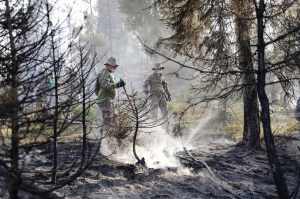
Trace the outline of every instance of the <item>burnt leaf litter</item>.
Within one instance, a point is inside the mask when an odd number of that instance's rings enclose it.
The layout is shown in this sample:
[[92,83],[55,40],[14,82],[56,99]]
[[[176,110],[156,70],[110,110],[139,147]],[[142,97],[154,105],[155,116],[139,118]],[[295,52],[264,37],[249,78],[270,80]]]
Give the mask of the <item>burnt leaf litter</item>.
[[[272,172],[269,166],[263,140],[261,143],[261,147],[255,150],[249,150],[235,142],[230,142],[218,143],[205,141],[202,145],[190,150],[176,150],[173,155],[178,158],[180,165],[176,167],[162,166],[158,168],[151,168],[133,163],[127,164],[113,160],[100,154],[96,157],[94,161],[82,175],[69,185],[55,191],[57,198],[70,198],[74,199],[85,198],[117,198],[136,199],[147,198],[151,199],[158,198],[225,198],[257,199],[266,198],[277,198],[276,188],[273,179]],[[297,183],[298,148],[297,141],[283,138],[276,138],[277,151],[290,192],[296,187]],[[52,159],[51,144],[38,151],[32,155],[31,166],[34,171],[35,167],[40,167],[39,172],[25,174],[30,178],[45,182],[51,180],[51,172],[46,172],[51,169],[51,165],[42,159]],[[8,177],[6,172],[0,171],[1,182],[0,193],[1,198],[8,198],[8,182],[4,180]],[[59,149],[61,153],[65,149],[65,157],[61,156],[60,158],[72,158],[68,152],[74,143],[59,143]],[[33,199],[39,197],[20,191],[20,197]],[[74,171],[70,170],[70,172],[58,177],[61,178],[67,177]],[[161,163],[156,162],[157,166]]]

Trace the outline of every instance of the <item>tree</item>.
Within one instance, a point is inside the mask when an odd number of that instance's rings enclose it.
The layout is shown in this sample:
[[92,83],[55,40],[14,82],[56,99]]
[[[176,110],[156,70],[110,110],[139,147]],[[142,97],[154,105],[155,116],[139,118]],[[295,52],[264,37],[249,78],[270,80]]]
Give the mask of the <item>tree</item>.
[[[188,1],[186,2],[170,1],[155,1],[152,6],[158,10],[162,15],[162,20],[164,20],[167,26],[172,28],[175,33],[171,36],[160,40],[159,45],[175,51],[175,55],[182,55],[193,62],[194,67],[189,68],[200,72],[199,77],[210,81],[201,81],[200,84],[193,88],[196,93],[206,94],[205,101],[219,99],[227,99],[237,94],[236,91],[241,91],[244,96],[244,133],[243,140],[247,146],[253,147],[258,144],[260,134],[258,116],[258,104],[256,88],[253,83],[254,77],[252,55],[250,44],[250,20],[252,13],[248,11],[251,6],[251,2],[243,2],[242,6],[238,4],[238,1],[224,2]],[[232,37],[232,29],[235,29],[236,37]],[[239,56],[234,56],[236,52]]]
[[[145,71],[149,70],[149,64],[151,64],[149,57],[147,57],[145,52],[142,50],[142,46],[135,35],[128,31],[124,17],[123,13],[120,12],[121,8],[118,0],[98,0],[95,9],[95,14],[94,18],[96,27],[95,30],[99,35],[100,32],[104,34],[107,39],[109,45],[103,46],[103,54],[106,53],[106,60],[112,56],[116,58],[119,62],[120,66],[117,72],[128,84],[134,84],[136,90],[141,90],[141,85],[143,80],[143,76],[145,76]],[[126,99],[126,95],[121,97]]]
[[243,79],[245,87],[243,89],[244,113],[244,120],[243,141],[247,146],[252,147],[259,145],[260,136],[259,115],[259,108],[258,104],[257,91],[255,85],[255,81],[254,66],[252,58],[250,32],[251,25],[251,21],[246,19],[250,19],[253,15],[251,11],[251,1],[243,1],[245,2],[237,1],[233,1],[233,5],[236,9],[235,16],[235,22],[237,43],[238,57],[239,65],[242,71],[245,71]]
[[258,75],[257,79],[258,79],[257,85],[259,98],[260,100],[262,109],[261,114],[261,118],[263,125],[264,132],[268,153],[268,157],[270,165],[273,170],[273,177],[277,187],[278,193],[279,198],[289,198],[286,182],[283,176],[280,164],[276,154],[276,150],[273,139],[271,131],[270,122],[270,115],[268,98],[265,91],[265,81],[266,77],[265,69],[264,56],[265,44],[263,34],[264,25],[263,21],[263,17],[265,10],[265,4],[263,0],[261,0],[257,6],[256,4],[256,10],[257,20],[258,32],[257,30],[258,36]]
[[81,40],[79,40],[83,43],[89,43],[89,47],[92,46],[93,46],[98,53],[98,51],[100,52],[104,50],[102,48],[107,45],[107,39],[103,33],[96,33],[94,29],[94,24],[93,15],[86,13],[85,14],[85,22],[86,27],[81,32],[79,36]]
[[[257,80],[257,84],[258,94],[262,110],[261,111],[261,117],[264,133],[264,137],[268,154],[268,158],[270,166],[273,172],[273,178],[275,182],[279,198],[290,198],[285,178],[281,169],[281,165],[278,158],[272,134],[269,105],[269,101],[265,91],[266,81],[266,74],[274,70],[281,80],[283,80],[288,84],[293,84],[294,78],[298,79],[299,70],[293,65],[298,63],[298,59],[294,56],[299,54],[299,49],[290,48],[289,43],[293,40],[298,40],[297,35],[296,38],[294,32],[299,32],[300,28],[299,22],[294,21],[294,13],[290,9],[299,12],[299,5],[293,2],[281,4],[282,9],[275,8],[274,10],[270,9],[272,14],[268,17],[266,14],[268,10],[266,2],[264,0],[260,0],[255,4],[257,24],[257,59],[258,63]],[[276,45],[276,42],[284,42],[288,47],[284,53],[284,60],[280,59],[282,55],[276,56],[276,60],[270,67],[267,67],[273,60],[268,60],[269,56],[267,56],[266,49],[268,45]],[[265,19],[270,17],[276,23],[276,18],[282,23],[283,22],[288,23],[287,28],[280,31],[276,32],[269,38],[269,42],[265,42],[266,24]],[[280,16],[278,19],[276,15],[287,14],[287,17]],[[296,68],[296,76],[290,73],[291,69],[295,72]],[[292,196],[296,198],[298,190],[295,191]],[[285,90],[289,90],[288,86],[284,86]],[[282,75],[279,75],[279,70]],[[274,64],[276,67],[271,66]],[[289,89],[293,90],[293,87]],[[299,187],[295,188],[299,190]],[[278,63],[277,60],[280,60]]]
[[96,6],[96,12],[98,15],[97,17],[93,16],[95,19],[96,32],[99,33],[103,33],[106,37],[108,41],[108,46],[105,47],[109,48],[109,52],[110,51],[107,56],[108,56],[107,59],[112,56],[115,57],[121,57],[120,55],[124,47],[120,43],[124,44],[123,43],[123,41],[125,34],[123,31],[122,20],[121,16],[111,13],[118,13],[118,9],[115,0],[111,1],[103,0],[98,0]]
[[[257,110],[257,94],[262,108],[260,118],[262,124],[269,162],[277,189],[279,198],[289,198],[287,186],[276,151],[271,128],[269,104],[265,86],[269,84],[280,83],[287,97],[291,100],[294,95],[294,82],[299,79],[299,59],[296,58],[300,50],[291,44],[298,43],[299,19],[299,6],[295,1],[273,2],[267,3],[262,0],[255,2],[241,2],[235,1],[225,2],[185,1],[157,1],[152,5],[162,13],[163,19],[174,31],[174,35],[160,41],[165,47],[175,51],[179,55],[183,55],[194,61],[194,68],[182,64],[180,66],[201,72],[202,84],[194,90],[199,91],[209,91],[210,86],[214,88],[219,87],[216,94],[206,100],[229,96],[244,89],[245,114],[249,113],[247,108],[251,99],[253,110]],[[250,111],[251,118],[245,120],[244,140],[252,147],[257,143],[259,137],[257,124],[258,112]],[[279,81],[271,82],[266,81],[267,75],[277,77]],[[233,38],[228,28],[235,27],[236,34]],[[295,198],[298,191],[294,190],[293,194]],[[168,57],[163,55],[168,60],[172,60]],[[249,130],[255,130],[248,134]],[[237,49],[232,45],[237,45]]]
[[[1,168],[9,173],[9,198],[19,198],[18,191],[21,190],[36,195],[46,197],[62,197],[55,190],[72,182],[90,165],[98,153],[100,145],[99,139],[90,141],[88,136],[92,130],[86,126],[86,119],[92,110],[90,98],[93,93],[88,88],[92,85],[94,80],[91,76],[91,71],[100,60],[91,49],[87,50],[85,45],[78,45],[75,58],[70,56],[74,45],[74,38],[70,40],[68,35],[62,34],[64,29],[64,22],[53,17],[55,13],[55,6],[46,1],[33,1],[29,0],[25,2],[6,0],[4,9],[0,11],[1,34],[0,39],[0,60],[2,68],[1,73],[1,90],[5,97],[0,99],[5,103],[9,99],[11,107],[6,113],[3,123],[9,134],[1,136],[3,145],[1,149],[4,155],[0,159]],[[62,102],[63,96],[66,92],[66,86],[74,82],[74,78],[66,79],[62,69],[68,61],[72,62],[76,77],[79,81],[78,88],[72,91],[71,99],[66,100],[72,104]],[[77,122],[77,126],[72,133],[75,142],[68,142],[68,147],[64,148],[64,143],[57,141],[68,135],[67,130],[74,129],[69,127]],[[61,117],[64,108],[73,111],[73,115],[70,119]],[[54,84],[47,83],[50,73],[54,79]],[[40,156],[38,151],[48,149],[44,151],[47,155]],[[72,146],[75,146],[75,150],[71,150]],[[70,109],[70,105],[75,109]]]
[[119,1],[120,12],[122,13],[125,21],[126,27],[127,29],[137,35],[145,41],[157,40],[158,39],[164,35],[169,35],[170,33],[160,20],[158,20],[159,18],[158,12],[155,12],[148,9],[145,8],[147,8],[151,5],[151,1],[145,0],[146,1],[131,0],[133,1],[127,0],[121,0],[123,1]]

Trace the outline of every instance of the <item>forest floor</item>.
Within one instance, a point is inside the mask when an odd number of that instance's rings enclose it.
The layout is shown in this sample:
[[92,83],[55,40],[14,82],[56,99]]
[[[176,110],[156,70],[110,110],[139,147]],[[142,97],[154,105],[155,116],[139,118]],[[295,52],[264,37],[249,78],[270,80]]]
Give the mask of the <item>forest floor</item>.
[[[211,134],[204,134],[193,137],[193,144],[182,145],[182,140],[177,142],[172,141],[170,137],[156,134],[157,137],[170,147],[164,148],[154,144],[154,140],[148,140],[149,146],[156,147],[155,155],[152,147],[145,151],[141,148],[137,147],[137,154],[142,154],[148,167],[143,167],[139,164],[135,165],[134,158],[124,155],[132,152],[121,148],[112,155],[103,157],[101,154],[95,161],[84,173],[81,177],[77,178],[74,182],[56,191],[56,192],[69,199],[97,199],[101,198],[110,199],[141,199],[145,198],[150,199],[158,198],[187,199],[197,198],[202,199],[239,198],[244,199],[277,198],[277,193],[268,161],[266,152],[263,140],[260,148],[252,152],[237,143],[237,142]],[[293,191],[297,184],[298,175],[297,170],[299,152],[297,148],[300,144],[297,139],[288,139],[281,137],[275,137],[278,155],[282,164],[282,168],[290,193]],[[181,143],[181,145],[186,147],[187,152],[181,147],[177,147],[175,143]],[[22,193],[22,198],[35,198]],[[293,137],[298,138],[300,137],[298,133],[294,133]],[[105,153],[104,148],[100,154]],[[145,154],[147,150],[150,155]]]

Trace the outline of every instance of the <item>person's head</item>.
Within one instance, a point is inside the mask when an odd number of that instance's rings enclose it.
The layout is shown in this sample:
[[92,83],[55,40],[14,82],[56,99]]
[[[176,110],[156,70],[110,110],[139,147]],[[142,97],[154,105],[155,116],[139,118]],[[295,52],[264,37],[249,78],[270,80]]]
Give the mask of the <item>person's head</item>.
[[65,67],[64,70],[66,74],[68,74],[72,72],[72,69],[69,67]]
[[162,70],[165,68],[161,65],[163,64],[157,63],[156,63],[154,67],[152,69],[157,75],[161,76],[162,74]]
[[110,72],[114,72],[117,68],[119,65],[117,63],[115,58],[111,57],[112,58],[109,58],[108,62],[104,64],[107,71],[108,69]]

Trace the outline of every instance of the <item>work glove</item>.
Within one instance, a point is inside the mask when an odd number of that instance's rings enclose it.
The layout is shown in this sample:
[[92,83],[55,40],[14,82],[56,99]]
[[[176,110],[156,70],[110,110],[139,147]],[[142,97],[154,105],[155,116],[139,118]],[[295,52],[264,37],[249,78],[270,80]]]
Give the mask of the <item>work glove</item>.
[[120,80],[117,84],[116,82],[116,87],[118,88],[122,87],[126,85],[126,82],[124,81],[120,78]]
[[167,100],[168,101],[170,102],[171,100],[171,95],[169,94],[168,93]]
[[144,90],[144,92],[147,96],[149,94],[149,90]]

